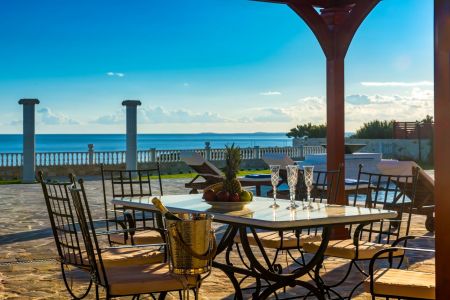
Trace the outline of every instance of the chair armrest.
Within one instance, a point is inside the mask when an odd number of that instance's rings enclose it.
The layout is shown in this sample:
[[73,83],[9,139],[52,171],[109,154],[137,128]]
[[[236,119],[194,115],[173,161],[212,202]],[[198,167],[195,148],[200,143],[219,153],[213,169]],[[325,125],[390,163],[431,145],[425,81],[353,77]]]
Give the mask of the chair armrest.
[[405,246],[408,240],[421,239],[419,238],[426,239],[435,239],[435,237],[425,236],[421,236],[410,235],[399,238],[392,243],[392,247],[395,247],[403,241]]
[[116,246],[104,248],[102,249],[111,249],[136,248],[156,247],[163,247],[168,246],[164,243],[159,243],[157,244],[146,244],[134,245],[130,245]]
[[397,251],[400,250],[409,251],[428,252],[435,253],[435,250],[433,249],[414,248],[408,247],[390,247],[385,249],[384,249],[377,252],[371,259],[369,265],[369,275],[373,277],[374,271],[374,265],[377,259],[382,255],[386,253],[389,253],[390,258],[389,263],[389,267],[392,268],[392,258],[393,258],[392,254]]
[[[374,266],[377,259],[382,255],[386,253],[389,253],[389,268],[392,268],[393,259],[393,253],[399,250],[419,251],[426,252],[435,252],[434,250],[430,249],[411,248],[403,247],[391,247],[378,251],[371,259],[369,265],[370,290],[370,294],[374,295]],[[399,266],[401,265],[400,263]]]
[[128,233],[132,230],[128,229],[124,229],[122,230],[114,230],[102,231],[98,231],[97,230],[96,235],[108,235],[116,233]]

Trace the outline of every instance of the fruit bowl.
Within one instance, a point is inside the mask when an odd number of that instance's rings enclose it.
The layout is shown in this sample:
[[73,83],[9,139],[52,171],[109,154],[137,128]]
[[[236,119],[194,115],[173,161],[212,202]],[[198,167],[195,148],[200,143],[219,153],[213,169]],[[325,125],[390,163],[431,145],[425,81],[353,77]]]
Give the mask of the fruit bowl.
[[227,212],[236,211],[240,211],[244,209],[247,204],[249,204],[249,202],[229,202],[209,201],[204,201],[207,203],[216,211]]

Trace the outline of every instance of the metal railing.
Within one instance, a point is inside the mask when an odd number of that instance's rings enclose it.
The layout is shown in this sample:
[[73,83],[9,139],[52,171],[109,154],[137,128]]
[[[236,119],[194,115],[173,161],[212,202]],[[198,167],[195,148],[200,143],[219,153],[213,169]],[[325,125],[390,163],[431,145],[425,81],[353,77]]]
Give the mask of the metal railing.
[[[53,166],[63,166],[96,165],[102,164],[109,165],[114,165],[125,164],[126,160],[126,151],[94,151],[92,146],[87,152],[39,152],[35,154],[36,166],[40,167]],[[169,163],[180,162],[180,153],[183,151],[194,151],[201,154],[206,160],[216,161],[225,160],[225,148],[217,148],[213,149],[207,146],[203,149],[185,150],[161,150],[157,149],[141,150],[137,152],[138,163],[148,163],[152,162]],[[241,148],[241,158],[244,160],[259,159],[268,153],[277,153],[284,154],[292,158],[303,159],[306,155],[311,154],[325,153],[325,149],[320,146],[279,147],[260,147],[256,146],[249,148]],[[0,153],[0,167],[20,167],[23,163],[23,153]]]

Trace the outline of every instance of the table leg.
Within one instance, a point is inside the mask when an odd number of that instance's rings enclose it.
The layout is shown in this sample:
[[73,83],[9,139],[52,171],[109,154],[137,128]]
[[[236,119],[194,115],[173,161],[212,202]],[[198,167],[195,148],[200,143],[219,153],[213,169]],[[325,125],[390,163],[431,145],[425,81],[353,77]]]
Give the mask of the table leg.
[[[280,289],[285,287],[298,285],[303,287],[318,299],[324,299],[323,293],[321,292],[320,285],[317,287],[310,283],[299,280],[300,277],[317,268],[317,265],[322,262],[329,239],[331,231],[331,226],[324,227],[322,233],[322,242],[318,250],[311,259],[302,267],[297,269],[291,273],[287,274],[280,273],[273,265],[266,252],[254,228],[241,225],[233,225],[234,228],[229,231],[235,234],[239,231],[242,248],[246,257],[250,263],[250,268],[246,269],[239,267],[233,265],[229,259],[229,252],[227,255],[226,264],[215,262],[212,265],[222,270],[230,279],[235,289],[237,298],[241,300],[242,292],[239,285],[236,285],[237,282],[235,274],[240,274],[253,277],[271,283],[258,295],[253,295],[258,299],[265,299]],[[253,251],[249,243],[247,234],[250,230],[255,240],[259,251]],[[231,251],[230,242],[232,247],[233,240],[227,239],[228,248],[227,252]],[[255,256],[255,252],[262,255],[259,259]],[[262,258],[263,263],[259,262]]]

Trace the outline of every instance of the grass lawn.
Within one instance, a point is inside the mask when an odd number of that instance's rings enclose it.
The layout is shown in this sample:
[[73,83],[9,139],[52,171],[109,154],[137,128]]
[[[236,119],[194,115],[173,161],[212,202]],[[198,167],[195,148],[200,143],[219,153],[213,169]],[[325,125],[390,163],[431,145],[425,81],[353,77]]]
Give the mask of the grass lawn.
[[22,181],[18,179],[12,180],[1,180],[0,178],[0,185],[13,184],[20,184],[21,182]]

